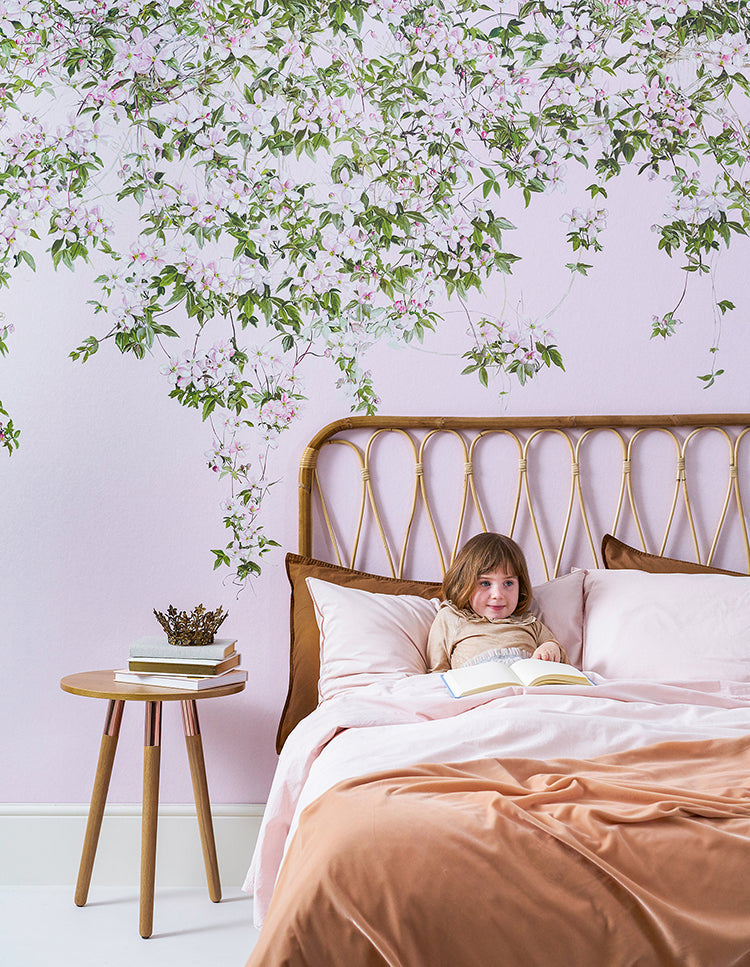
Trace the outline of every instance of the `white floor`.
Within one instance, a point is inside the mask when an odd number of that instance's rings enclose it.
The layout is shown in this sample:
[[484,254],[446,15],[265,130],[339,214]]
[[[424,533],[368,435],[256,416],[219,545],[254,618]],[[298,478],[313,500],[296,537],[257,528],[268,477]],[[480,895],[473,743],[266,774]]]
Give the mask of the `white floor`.
[[154,908],[154,932],[150,939],[142,939],[138,932],[139,904],[138,889],[131,887],[92,887],[85,907],[76,907],[73,901],[73,887],[3,886],[0,890],[0,961],[4,967],[169,967],[243,967],[258,936],[252,925],[252,899],[238,890],[225,890],[221,903],[212,903],[205,889],[157,889]]

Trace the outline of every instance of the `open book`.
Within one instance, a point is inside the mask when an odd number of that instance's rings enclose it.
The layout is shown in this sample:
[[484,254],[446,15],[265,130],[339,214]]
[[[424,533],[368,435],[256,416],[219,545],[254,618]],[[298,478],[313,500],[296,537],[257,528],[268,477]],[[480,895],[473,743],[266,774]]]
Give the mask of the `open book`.
[[568,664],[531,658],[515,661],[511,666],[499,661],[489,661],[445,671],[441,676],[453,696],[457,698],[504,686],[514,685],[533,686],[547,684],[594,684],[583,672]]

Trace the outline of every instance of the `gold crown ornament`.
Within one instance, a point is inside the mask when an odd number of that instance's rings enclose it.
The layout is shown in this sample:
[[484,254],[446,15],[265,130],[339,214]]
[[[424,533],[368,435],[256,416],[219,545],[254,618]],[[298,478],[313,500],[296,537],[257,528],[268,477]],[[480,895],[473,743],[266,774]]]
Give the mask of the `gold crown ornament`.
[[201,603],[189,614],[184,611],[178,613],[176,609],[170,605],[165,615],[154,609],[154,614],[166,633],[169,644],[177,646],[198,646],[210,644],[214,641],[215,632],[228,615],[223,610],[221,606],[214,611],[206,611]]

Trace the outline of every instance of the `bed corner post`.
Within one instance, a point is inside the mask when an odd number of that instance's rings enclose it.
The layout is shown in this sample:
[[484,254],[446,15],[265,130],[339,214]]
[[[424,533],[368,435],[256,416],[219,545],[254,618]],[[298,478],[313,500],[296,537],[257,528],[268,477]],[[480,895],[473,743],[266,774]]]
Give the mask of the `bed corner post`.
[[319,449],[309,445],[303,453],[300,463],[298,489],[298,550],[301,555],[312,557],[312,490]]

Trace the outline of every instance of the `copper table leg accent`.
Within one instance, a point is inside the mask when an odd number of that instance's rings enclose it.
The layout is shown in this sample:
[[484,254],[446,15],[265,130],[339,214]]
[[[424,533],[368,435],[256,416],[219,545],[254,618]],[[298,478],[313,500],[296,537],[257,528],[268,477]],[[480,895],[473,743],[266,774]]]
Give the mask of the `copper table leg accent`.
[[101,742],[99,755],[87,822],[74,899],[78,907],[86,904],[98,842],[119,734],[124,704],[123,700],[109,700]]
[[200,834],[209,895],[212,901],[217,902],[221,901],[221,887],[205,768],[205,764],[196,703],[193,699],[181,701],[186,746],[192,781],[194,798]]
[[162,702],[150,702],[146,703],[145,719],[144,748],[143,791],[141,845],[140,916],[140,935],[144,938],[150,937],[153,929],[153,913],[155,878],[157,824],[158,816],[160,758],[161,746],[161,714]]

